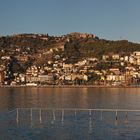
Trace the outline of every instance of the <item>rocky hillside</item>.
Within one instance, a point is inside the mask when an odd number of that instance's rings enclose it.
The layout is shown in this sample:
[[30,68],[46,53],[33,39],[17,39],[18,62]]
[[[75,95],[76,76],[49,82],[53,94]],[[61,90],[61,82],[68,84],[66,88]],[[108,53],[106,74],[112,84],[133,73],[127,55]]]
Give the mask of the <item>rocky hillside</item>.
[[135,51],[140,51],[140,44],[133,43],[129,42],[126,40],[112,41],[108,40],[100,39],[96,36],[92,34],[90,34],[84,33],[86,34],[78,33],[71,33],[66,35],[58,37],[52,36],[47,35],[49,34],[20,34],[9,36],[0,37],[0,57],[7,56],[13,56],[20,60],[20,56],[28,57],[28,63],[33,63],[39,65],[40,65],[44,64],[46,60],[47,61],[53,59],[55,55],[59,54],[60,56],[68,58],[68,63],[74,63],[80,59],[88,57],[94,57],[101,58],[103,54],[111,54],[118,53],[122,55]]

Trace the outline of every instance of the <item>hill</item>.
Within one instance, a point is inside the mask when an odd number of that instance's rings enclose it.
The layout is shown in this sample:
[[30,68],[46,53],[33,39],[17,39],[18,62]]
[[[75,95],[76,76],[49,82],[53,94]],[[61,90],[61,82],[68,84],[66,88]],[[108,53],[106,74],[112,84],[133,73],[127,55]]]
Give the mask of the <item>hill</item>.
[[101,58],[103,54],[113,54],[117,53],[121,55],[128,54],[134,51],[140,51],[140,44],[130,42],[126,40],[110,41],[111,40],[100,39],[96,36],[92,34],[82,33],[76,33],[75,31],[75,33],[71,33],[60,37],[50,36],[47,34],[20,34],[9,36],[0,37],[0,57],[8,55],[9,56],[28,56],[30,63],[35,63],[33,64],[41,65],[45,63],[45,61],[47,61],[53,59],[56,54],[58,54],[68,58],[68,63],[74,63],[83,58],[90,57],[96,57],[100,59]]

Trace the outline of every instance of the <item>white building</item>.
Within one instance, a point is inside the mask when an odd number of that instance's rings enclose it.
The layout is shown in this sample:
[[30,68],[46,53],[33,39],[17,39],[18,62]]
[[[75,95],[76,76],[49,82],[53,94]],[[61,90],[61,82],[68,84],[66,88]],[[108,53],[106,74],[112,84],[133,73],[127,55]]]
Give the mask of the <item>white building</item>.
[[109,55],[103,55],[102,58],[105,62],[108,58],[109,60]]
[[132,65],[133,64],[136,62],[134,57],[132,56],[129,57],[129,61]]
[[112,57],[112,59],[117,60],[119,60],[120,57],[119,54],[113,54]]
[[124,61],[129,61],[129,56],[124,56]]
[[117,81],[124,82],[125,82],[125,76],[123,75],[107,75],[106,80],[109,81],[114,81],[119,82]]
[[134,52],[133,53],[134,56],[139,56],[140,58],[140,51],[136,51]]

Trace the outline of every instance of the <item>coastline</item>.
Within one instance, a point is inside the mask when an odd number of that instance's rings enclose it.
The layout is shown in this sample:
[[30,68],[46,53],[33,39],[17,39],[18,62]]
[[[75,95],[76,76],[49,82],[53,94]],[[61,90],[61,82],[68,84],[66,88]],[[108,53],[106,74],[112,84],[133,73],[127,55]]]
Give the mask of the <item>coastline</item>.
[[31,86],[27,85],[0,85],[0,88],[19,88],[23,87],[28,88],[34,88],[32,87],[39,88],[140,88],[140,85],[136,85],[124,86],[110,86],[106,85],[108,86],[104,85],[29,85]]

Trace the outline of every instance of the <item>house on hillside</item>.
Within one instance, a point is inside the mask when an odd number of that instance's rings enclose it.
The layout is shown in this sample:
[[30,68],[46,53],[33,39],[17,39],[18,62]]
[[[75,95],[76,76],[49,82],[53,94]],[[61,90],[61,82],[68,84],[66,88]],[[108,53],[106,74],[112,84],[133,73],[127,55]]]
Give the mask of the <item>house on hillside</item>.
[[120,56],[119,54],[113,54],[112,57],[112,59],[117,60],[119,60]]
[[109,59],[109,55],[103,55],[102,58],[102,60],[107,61],[105,60]]

